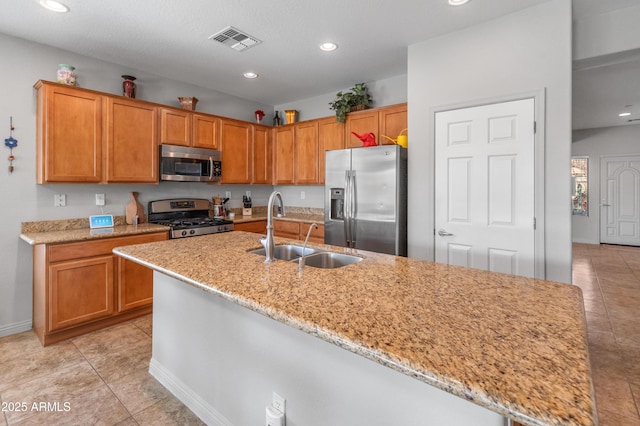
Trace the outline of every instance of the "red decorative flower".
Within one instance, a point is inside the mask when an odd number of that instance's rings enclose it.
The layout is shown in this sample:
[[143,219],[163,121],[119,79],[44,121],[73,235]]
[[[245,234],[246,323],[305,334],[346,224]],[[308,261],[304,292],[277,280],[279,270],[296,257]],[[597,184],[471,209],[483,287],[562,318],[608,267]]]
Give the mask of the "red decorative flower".
[[255,115],[258,120],[263,120],[261,119],[265,116],[265,112],[262,110],[256,110],[255,113]]

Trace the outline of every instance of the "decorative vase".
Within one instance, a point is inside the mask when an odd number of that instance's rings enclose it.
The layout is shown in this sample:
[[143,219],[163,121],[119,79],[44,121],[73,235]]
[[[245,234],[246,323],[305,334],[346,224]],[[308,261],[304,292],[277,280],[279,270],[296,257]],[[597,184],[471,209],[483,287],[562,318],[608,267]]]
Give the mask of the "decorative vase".
[[143,206],[137,199],[139,192],[131,192],[130,195],[131,200],[126,206],[126,213],[125,218],[127,224],[134,224],[136,216],[138,224],[145,223],[146,219]]
[[75,86],[76,84],[75,67],[70,65],[64,64],[59,64],[59,68],[57,71],[57,82],[62,84],[71,85]]
[[136,77],[127,75],[123,75],[121,76],[124,80],[122,84],[123,92],[123,96],[131,98],[135,98],[136,96],[136,82],[135,84]]
[[287,118],[287,124],[291,124],[296,122],[296,120],[297,110],[285,110],[286,120]]
[[190,110],[195,110],[196,105],[198,101],[198,99],[194,97],[178,97],[178,99],[183,109]]

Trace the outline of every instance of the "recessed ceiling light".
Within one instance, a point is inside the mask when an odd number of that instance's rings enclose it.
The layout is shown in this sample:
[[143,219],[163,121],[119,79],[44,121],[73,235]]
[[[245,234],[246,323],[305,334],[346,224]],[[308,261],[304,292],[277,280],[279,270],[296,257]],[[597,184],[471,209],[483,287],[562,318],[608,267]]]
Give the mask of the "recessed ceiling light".
[[448,0],[449,5],[454,6],[458,6],[466,4],[469,0]]
[[629,116],[632,114],[629,112],[624,112],[619,114],[618,113],[619,117],[624,117]]
[[51,0],[40,0],[40,5],[49,10],[54,12],[61,13],[65,13],[69,11],[69,7],[57,1]]
[[324,51],[332,51],[337,49],[337,44],[330,42],[326,42],[319,45],[320,49]]
[[244,75],[243,76],[248,79],[254,79],[258,77],[259,75],[257,73],[253,72],[246,72],[242,74]]

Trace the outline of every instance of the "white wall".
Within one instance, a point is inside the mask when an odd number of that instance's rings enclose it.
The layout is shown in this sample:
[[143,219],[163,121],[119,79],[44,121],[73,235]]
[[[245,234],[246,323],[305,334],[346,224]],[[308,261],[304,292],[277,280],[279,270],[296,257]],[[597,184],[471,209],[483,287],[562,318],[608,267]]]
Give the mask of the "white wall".
[[[365,82],[369,93],[372,97],[372,107],[378,107],[407,102],[407,75],[400,75],[393,77],[377,81]],[[335,95],[339,90],[343,91],[351,89],[349,88],[339,89],[333,92],[301,100],[275,106],[274,109],[279,111],[284,123],[286,122],[283,111],[289,109],[298,110],[298,120],[301,121],[336,115],[334,110],[329,109],[329,102],[335,100]]]
[[589,173],[588,180],[590,205],[589,206],[589,216],[572,216],[572,240],[576,242],[594,244],[600,244],[600,209],[599,205],[600,195],[600,160],[602,156],[621,155],[640,155],[640,125],[631,125],[573,131],[572,156],[589,156]]
[[411,258],[434,259],[433,234],[434,219],[433,130],[433,114],[435,109],[455,104],[478,103],[493,99],[518,95],[522,93],[546,91],[545,189],[546,257],[546,279],[571,282],[571,226],[569,170],[571,150],[571,0],[554,0],[460,31],[409,46],[408,79],[409,125],[411,137],[409,148],[409,189],[408,246]]
[[[115,94],[121,94],[122,74],[131,74],[138,78],[138,91],[137,98],[179,107],[177,96],[196,96],[200,100],[196,110],[251,121],[256,108],[272,111],[272,106],[252,102],[180,82],[163,79],[147,73],[0,34],[0,57],[5,59],[7,72],[1,84],[0,109],[0,139],[9,138],[9,117],[12,116],[15,129],[14,136],[19,142],[15,150],[14,172],[9,174],[6,159],[10,151],[2,145],[3,154],[0,171],[0,192],[3,198],[0,204],[0,271],[0,336],[30,328],[32,298],[31,247],[19,240],[22,221],[29,221],[84,217],[101,212],[95,205],[95,193],[106,193],[107,203],[104,212],[124,216],[124,207],[128,201],[130,191],[140,191],[140,201],[145,205],[149,200],[187,195],[208,198],[216,194],[224,195],[224,191],[232,190],[231,207],[240,207],[244,189],[251,189],[255,205],[265,205],[272,186],[229,185],[225,186],[208,185],[203,183],[176,183],[164,182],[158,185],[35,185],[35,94],[33,86],[38,79],[55,80],[59,62],[76,65],[79,86]],[[53,193],[67,193],[67,207],[53,208]]]

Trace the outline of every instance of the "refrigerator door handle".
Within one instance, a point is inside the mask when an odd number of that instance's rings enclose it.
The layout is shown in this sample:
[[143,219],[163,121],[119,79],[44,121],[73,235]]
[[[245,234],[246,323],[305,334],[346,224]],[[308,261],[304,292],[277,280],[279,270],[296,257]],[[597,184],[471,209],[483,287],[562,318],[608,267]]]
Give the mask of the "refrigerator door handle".
[[350,235],[350,201],[350,171],[346,169],[345,174],[345,182],[344,186],[345,190],[344,199],[344,218],[343,220],[345,237],[346,241],[346,246],[350,247],[351,240]]
[[349,211],[350,211],[350,231],[351,247],[356,248],[356,225],[355,221],[357,212],[357,205],[356,182],[356,174],[355,170],[351,170],[351,176],[350,183],[351,187],[350,192],[350,196],[349,200],[351,204]]

